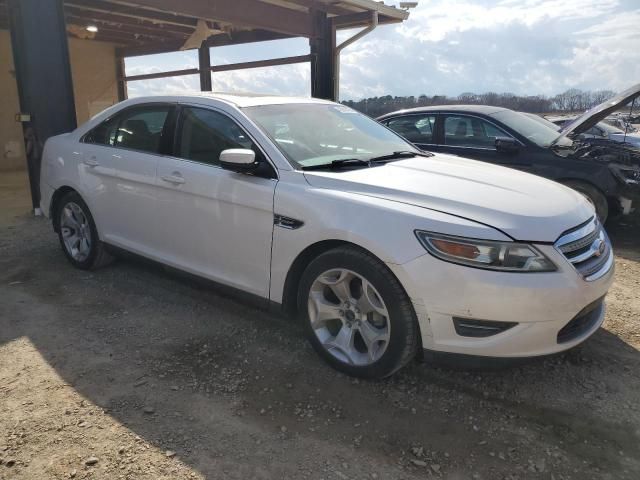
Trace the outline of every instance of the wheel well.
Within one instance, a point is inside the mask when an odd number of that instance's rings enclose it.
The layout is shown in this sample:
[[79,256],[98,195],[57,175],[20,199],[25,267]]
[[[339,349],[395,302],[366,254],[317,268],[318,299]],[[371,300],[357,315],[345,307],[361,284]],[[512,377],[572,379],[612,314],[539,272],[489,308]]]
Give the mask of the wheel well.
[[[303,273],[308,264],[320,255],[328,251],[341,246],[348,246],[365,252],[375,258],[378,258],[373,253],[356,244],[347,241],[339,240],[324,240],[311,245],[302,251],[295,259],[290,268],[285,281],[283,296],[282,309],[284,313],[292,319],[296,318],[298,312],[297,305],[298,286]],[[418,322],[418,347],[417,359],[423,359],[421,326]]]
[[556,180],[557,182],[565,185],[571,187],[566,184],[571,182],[583,184],[593,188],[599,192],[606,199],[610,209],[613,211],[615,211],[620,208],[619,202],[616,196],[608,194],[599,187],[593,183],[588,180],[579,178],[564,178]]
[[297,287],[304,271],[308,264],[323,253],[337,247],[345,245],[350,245],[357,246],[349,242],[338,240],[324,240],[311,245],[302,251],[295,259],[290,268],[285,281],[282,306],[284,313],[293,318],[297,313]]
[[557,182],[565,185],[568,183],[580,183],[588,186],[593,188],[602,194],[604,197],[609,198],[609,196],[600,188],[592,182],[588,180],[577,178],[563,178],[556,180]]
[[57,231],[57,223],[55,220],[55,215],[58,207],[58,203],[67,193],[71,192],[75,192],[75,190],[68,186],[62,186],[55,191],[52,197],[49,214],[53,225],[54,231],[58,232]]

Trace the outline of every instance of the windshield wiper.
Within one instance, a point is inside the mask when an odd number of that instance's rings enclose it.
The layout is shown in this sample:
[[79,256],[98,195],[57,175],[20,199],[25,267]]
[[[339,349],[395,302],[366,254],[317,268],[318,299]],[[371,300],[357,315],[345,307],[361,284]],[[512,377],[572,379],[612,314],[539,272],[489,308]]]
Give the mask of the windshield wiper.
[[372,162],[380,162],[397,159],[407,158],[416,157],[414,156],[430,157],[434,155],[428,152],[416,151],[395,151],[395,152],[388,154],[370,158],[369,161]]
[[340,159],[334,160],[328,163],[314,165],[304,166],[300,168],[303,170],[318,170],[333,169],[342,167],[359,166],[363,166],[370,167],[372,163],[368,160],[366,160],[355,158],[349,158],[345,159]]

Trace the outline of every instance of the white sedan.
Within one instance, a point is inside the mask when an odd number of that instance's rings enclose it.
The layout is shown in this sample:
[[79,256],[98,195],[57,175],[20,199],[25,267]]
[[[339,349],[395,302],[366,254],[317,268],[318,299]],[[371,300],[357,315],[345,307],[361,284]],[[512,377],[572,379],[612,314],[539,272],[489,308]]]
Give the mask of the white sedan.
[[555,353],[578,345],[598,329],[604,318],[604,297],[613,280],[613,255],[608,237],[595,218],[592,206],[577,192],[548,180],[506,168],[452,156],[422,153],[384,126],[340,104],[311,99],[201,94],[133,99],[110,108],[73,132],[48,139],[44,150],[41,179],[41,209],[51,218],[66,257],[77,268],[92,269],[109,263],[114,246],[253,295],[266,303],[277,304],[303,322],[312,345],[331,366],[352,375],[372,378],[390,375],[411,360],[420,349],[486,357],[528,357]]

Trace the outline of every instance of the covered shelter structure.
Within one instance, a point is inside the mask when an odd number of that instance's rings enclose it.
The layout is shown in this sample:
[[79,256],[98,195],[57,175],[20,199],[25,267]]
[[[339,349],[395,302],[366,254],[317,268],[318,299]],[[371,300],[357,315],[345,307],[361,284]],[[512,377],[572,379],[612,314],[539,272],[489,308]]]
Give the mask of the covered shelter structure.
[[[38,187],[40,157],[43,144],[50,136],[73,130],[76,126],[110,105],[127,98],[127,82],[185,75],[199,75],[201,91],[212,91],[212,75],[216,72],[308,62],[310,66],[311,95],[318,98],[337,99],[339,84],[339,52],[346,46],[378,26],[402,22],[409,16],[406,10],[369,0],[0,0],[0,91],[3,107],[0,111],[0,147],[5,155],[0,158],[0,171],[28,167],[33,207],[39,206]],[[210,52],[213,47],[301,37],[309,40],[309,53],[305,55],[212,66]],[[198,49],[198,68],[127,76],[123,60],[128,57],[173,52],[186,49]],[[336,44],[336,30],[362,28],[360,32],[340,46]]]

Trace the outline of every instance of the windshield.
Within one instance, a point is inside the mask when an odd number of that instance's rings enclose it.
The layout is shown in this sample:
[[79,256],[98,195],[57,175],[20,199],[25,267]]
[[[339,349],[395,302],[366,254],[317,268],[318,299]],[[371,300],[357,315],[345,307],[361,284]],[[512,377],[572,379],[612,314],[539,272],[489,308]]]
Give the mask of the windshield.
[[[490,115],[537,145],[543,147],[549,147],[558,136],[558,132],[551,127],[546,125],[542,122],[533,119],[528,116],[521,113],[508,110],[503,110]],[[567,139],[568,143],[572,142]]]
[[413,146],[394,133],[368,117],[342,105],[330,104],[299,103],[248,107],[243,109],[244,113],[256,123],[274,142],[289,161],[299,168],[330,164],[335,161],[350,159],[366,160],[400,151],[413,151],[420,153]]

